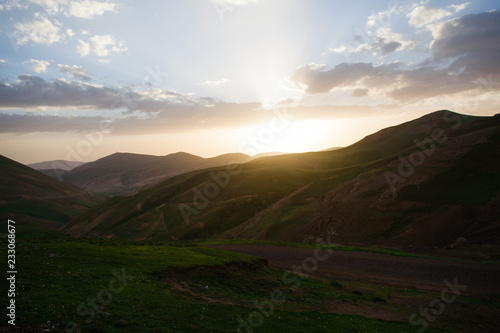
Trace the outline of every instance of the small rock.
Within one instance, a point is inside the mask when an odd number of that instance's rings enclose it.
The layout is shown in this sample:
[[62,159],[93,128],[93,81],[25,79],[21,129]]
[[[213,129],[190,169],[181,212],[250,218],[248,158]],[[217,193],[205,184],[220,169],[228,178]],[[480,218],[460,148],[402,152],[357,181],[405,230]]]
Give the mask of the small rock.
[[120,327],[125,327],[127,326],[127,322],[125,320],[119,319],[121,320],[117,320],[115,324],[115,326]]
[[57,258],[58,256],[58,254],[54,253],[49,253],[49,258]]

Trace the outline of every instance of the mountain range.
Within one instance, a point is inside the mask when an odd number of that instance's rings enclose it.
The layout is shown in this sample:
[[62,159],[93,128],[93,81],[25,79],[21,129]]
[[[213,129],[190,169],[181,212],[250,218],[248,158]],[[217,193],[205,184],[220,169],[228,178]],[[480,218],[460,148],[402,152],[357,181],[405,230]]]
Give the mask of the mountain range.
[[[140,188],[159,181],[165,178],[195,170],[233,163],[241,163],[247,161],[252,157],[240,153],[226,154],[211,158],[206,158],[182,152],[162,156],[126,153],[117,153],[104,157],[93,162],[85,163],[68,170],[56,169],[39,170],[48,175],[59,179],[88,191],[108,196],[130,193]],[[60,165],[53,161],[35,165],[37,166]]]
[[[273,156],[231,165],[214,167],[183,173],[152,185],[136,194],[125,197],[114,197],[87,211],[62,227],[61,231],[76,237],[89,236],[116,237],[136,239],[168,240],[202,238],[236,238],[307,242],[334,232],[339,242],[370,244],[407,244],[441,246],[452,243],[460,236],[473,243],[498,242],[500,233],[500,174],[500,117],[479,117],[463,115],[443,110],[375,133],[348,147],[327,151]],[[125,163],[128,155],[122,155]]]

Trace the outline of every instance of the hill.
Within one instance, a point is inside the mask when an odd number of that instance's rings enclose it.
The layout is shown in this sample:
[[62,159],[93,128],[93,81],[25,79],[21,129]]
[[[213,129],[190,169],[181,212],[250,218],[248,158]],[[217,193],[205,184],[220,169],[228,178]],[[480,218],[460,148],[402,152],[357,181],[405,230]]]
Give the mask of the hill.
[[51,235],[65,223],[97,204],[99,200],[95,197],[72,185],[60,182],[44,174],[10,159],[0,155],[0,209],[5,219],[11,219],[16,221],[16,232],[24,235],[37,236]]
[[54,160],[50,161],[46,161],[37,163],[29,164],[27,165],[30,167],[36,170],[40,171],[53,169],[60,170],[68,171],[74,168],[84,164],[84,162],[78,161],[57,160]]
[[77,236],[96,234],[104,236],[142,239],[237,238],[308,242],[336,231],[338,242],[373,244],[407,244],[443,246],[454,242],[457,237],[464,237],[471,242],[496,242],[500,233],[499,209],[500,167],[500,117],[473,117],[446,111],[438,111],[406,123],[379,131],[348,147],[331,151],[282,155],[260,159],[231,167],[220,167],[196,171],[173,177],[133,196],[122,198],[113,198],[66,225],[63,230]]
[[[105,157],[90,163],[86,163],[67,172],[59,173],[60,176],[64,181],[82,188],[89,191],[111,195],[120,194],[127,194],[143,186],[157,182],[165,178],[181,174],[190,171],[234,163],[239,163],[247,161],[251,158],[244,154],[226,154],[211,158],[204,158],[186,153],[181,152],[162,156],[157,156],[127,153],[116,153]],[[57,176],[57,171],[53,170],[51,171],[45,170],[46,173]]]

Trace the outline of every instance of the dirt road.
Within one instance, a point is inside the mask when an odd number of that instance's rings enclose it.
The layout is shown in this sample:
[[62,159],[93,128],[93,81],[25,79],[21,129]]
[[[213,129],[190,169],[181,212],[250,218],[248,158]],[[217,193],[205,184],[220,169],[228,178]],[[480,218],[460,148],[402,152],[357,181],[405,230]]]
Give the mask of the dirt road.
[[467,295],[483,295],[500,294],[500,265],[486,264],[461,261],[450,261],[358,252],[334,251],[330,254],[324,249],[317,251],[315,260],[315,249],[264,245],[230,244],[205,245],[205,246],[253,255],[268,260],[269,266],[291,271],[297,271],[337,281],[356,281],[370,284],[385,285],[416,289],[439,291],[446,287],[445,279],[454,284],[455,278],[459,286],[467,286],[463,293]]

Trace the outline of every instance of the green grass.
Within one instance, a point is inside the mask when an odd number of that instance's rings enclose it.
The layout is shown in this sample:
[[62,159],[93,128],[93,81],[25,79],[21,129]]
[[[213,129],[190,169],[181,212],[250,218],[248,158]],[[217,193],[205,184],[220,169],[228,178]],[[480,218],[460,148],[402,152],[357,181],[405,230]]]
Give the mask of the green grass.
[[[345,291],[325,280],[312,278],[304,279],[292,275],[288,277],[295,283],[284,283],[283,271],[269,268],[254,257],[204,247],[186,242],[147,242],[94,239],[80,240],[57,239],[27,242],[17,241],[17,265],[16,322],[19,327],[31,327],[55,332],[63,330],[68,323],[78,324],[84,332],[235,332],[238,326],[238,319],[258,318],[255,302],[265,305],[272,298],[273,292],[279,292],[285,301],[274,305],[272,310],[262,317],[262,325],[254,331],[265,332],[393,332],[411,328],[406,321],[386,321],[354,315],[343,315],[326,311],[330,302],[373,303],[374,297],[387,297],[377,292],[363,290],[361,295],[352,292],[357,288],[345,285]],[[123,285],[114,281],[116,272],[132,277]],[[116,320],[126,320],[126,329],[115,327]]]

